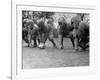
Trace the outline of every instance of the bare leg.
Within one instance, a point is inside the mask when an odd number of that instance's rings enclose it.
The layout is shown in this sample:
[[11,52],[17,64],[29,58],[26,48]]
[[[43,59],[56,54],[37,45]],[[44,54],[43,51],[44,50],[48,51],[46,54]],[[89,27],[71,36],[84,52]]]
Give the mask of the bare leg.
[[78,38],[75,38],[74,42],[75,40],[75,50],[78,50]]
[[77,52],[78,48],[78,40],[77,33],[77,29],[74,29],[74,34],[73,34],[75,38],[74,41],[75,45],[75,49]]
[[55,48],[57,48],[56,44],[55,43],[53,38],[53,34],[50,34],[48,38],[52,43]]
[[32,46],[31,45],[31,35],[29,33],[27,37],[28,37],[28,47]]
[[63,37],[60,33],[59,38],[60,48],[63,49]]

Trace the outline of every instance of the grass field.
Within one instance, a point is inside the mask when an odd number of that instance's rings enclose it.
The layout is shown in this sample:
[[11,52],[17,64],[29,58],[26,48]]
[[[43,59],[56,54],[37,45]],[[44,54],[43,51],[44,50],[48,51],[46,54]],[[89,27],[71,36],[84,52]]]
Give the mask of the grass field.
[[[23,69],[27,69],[42,68],[49,68],[64,67],[73,67],[77,66],[75,67],[80,66],[89,66],[89,50],[83,51],[79,51],[77,52],[73,49],[71,41],[67,38],[65,38],[64,41],[64,49],[60,50],[62,49],[57,48],[53,48],[53,46],[51,42],[47,40],[46,45],[46,49],[42,49],[42,50],[38,48],[33,48],[27,47],[26,48],[25,43],[23,40],[22,49],[23,49],[22,56],[23,54],[22,65]],[[55,41],[57,45],[58,47],[59,45],[58,39],[55,39]]]

